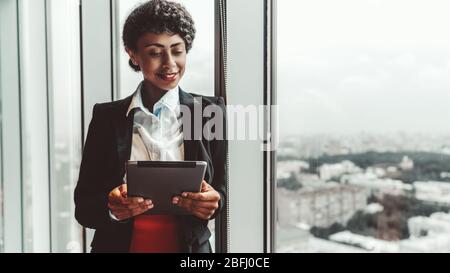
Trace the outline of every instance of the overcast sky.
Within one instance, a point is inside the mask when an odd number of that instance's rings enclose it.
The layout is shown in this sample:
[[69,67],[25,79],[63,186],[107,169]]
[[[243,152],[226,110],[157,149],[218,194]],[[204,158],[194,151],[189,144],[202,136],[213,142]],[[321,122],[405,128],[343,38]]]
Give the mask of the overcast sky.
[[448,34],[450,23],[450,1],[443,0],[278,0],[278,102],[280,106],[280,136],[291,134],[340,133],[353,133],[364,131],[381,133],[396,131],[436,133],[450,133],[450,38]]

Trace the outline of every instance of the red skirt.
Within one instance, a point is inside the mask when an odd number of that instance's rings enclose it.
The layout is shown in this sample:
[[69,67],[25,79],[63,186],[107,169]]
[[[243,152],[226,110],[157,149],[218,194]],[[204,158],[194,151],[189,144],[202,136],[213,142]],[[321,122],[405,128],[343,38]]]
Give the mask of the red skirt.
[[177,253],[182,252],[182,235],[180,223],[175,216],[169,215],[147,215],[143,214],[135,217],[132,238],[130,248],[130,253]]

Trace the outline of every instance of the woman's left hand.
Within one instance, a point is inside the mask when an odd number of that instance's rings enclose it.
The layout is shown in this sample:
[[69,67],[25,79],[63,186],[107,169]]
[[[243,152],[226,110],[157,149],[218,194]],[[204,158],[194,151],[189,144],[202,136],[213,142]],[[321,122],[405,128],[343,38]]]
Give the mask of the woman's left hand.
[[204,220],[209,220],[211,217],[219,207],[220,194],[211,186],[203,179],[200,193],[186,192],[179,196],[173,198],[172,203],[177,205],[185,209],[197,217]]

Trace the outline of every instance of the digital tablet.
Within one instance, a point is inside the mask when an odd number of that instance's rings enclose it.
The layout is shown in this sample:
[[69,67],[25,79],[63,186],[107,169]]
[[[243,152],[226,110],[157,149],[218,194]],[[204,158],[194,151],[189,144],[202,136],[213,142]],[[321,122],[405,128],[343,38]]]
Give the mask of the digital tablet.
[[146,212],[146,214],[169,214],[173,215],[188,214],[188,212],[184,209],[172,204],[172,197],[179,196],[184,192],[200,192],[201,188],[201,184],[204,178],[207,164],[203,161],[128,161],[126,166],[127,176],[127,194],[131,197],[141,197],[152,200],[154,207]]

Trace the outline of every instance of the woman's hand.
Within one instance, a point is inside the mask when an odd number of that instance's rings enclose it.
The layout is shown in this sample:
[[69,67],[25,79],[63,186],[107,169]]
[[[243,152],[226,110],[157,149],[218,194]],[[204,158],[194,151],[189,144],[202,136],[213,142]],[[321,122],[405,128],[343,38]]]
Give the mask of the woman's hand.
[[203,180],[202,183],[201,193],[191,193],[193,192],[182,193],[182,197],[178,196],[172,199],[172,203],[184,208],[192,214],[203,220],[209,220],[211,217],[219,207],[220,194],[211,187],[207,182]]
[[112,213],[117,219],[122,220],[144,213],[148,210],[153,208],[152,201],[148,199],[144,200],[144,198],[140,197],[127,197],[127,184],[123,184],[120,186],[115,188],[109,193],[109,197],[108,206]]

